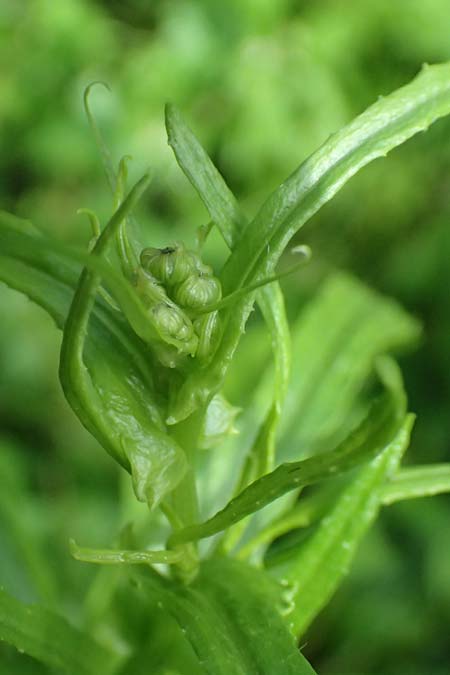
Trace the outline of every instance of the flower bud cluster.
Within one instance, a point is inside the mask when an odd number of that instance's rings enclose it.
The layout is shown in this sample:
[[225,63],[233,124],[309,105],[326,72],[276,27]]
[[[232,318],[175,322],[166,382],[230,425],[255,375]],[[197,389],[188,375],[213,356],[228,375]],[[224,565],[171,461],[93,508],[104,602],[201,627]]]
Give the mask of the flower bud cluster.
[[208,360],[217,341],[219,330],[219,319],[217,311],[197,317],[197,312],[207,306],[220,301],[222,293],[220,281],[214,276],[211,267],[204,264],[196,253],[189,251],[179,242],[172,246],[161,249],[155,248],[147,248],[142,251],[140,257],[140,266],[137,283],[141,296],[147,298],[153,318],[163,340],[177,347],[178,352],[188,353],[202,361]]

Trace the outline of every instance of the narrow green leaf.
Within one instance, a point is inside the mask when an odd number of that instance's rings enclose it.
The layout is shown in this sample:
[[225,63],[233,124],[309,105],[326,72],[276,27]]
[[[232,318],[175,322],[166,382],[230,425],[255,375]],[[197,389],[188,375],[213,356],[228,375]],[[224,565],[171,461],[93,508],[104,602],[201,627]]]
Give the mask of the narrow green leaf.
[[368,458],[381,452],[396,434],[404,415],[404,404],[399,405],[392,391],[388,391],[374,402],[367,416],[350,435],[333,450],[298,462],[286,463],[252,483],[215,515],[204,523],[187,527],[175,533],[171,538],[171,545],[208,537],[232,525],[277,499],[288,492],[342,473],[353,468]]
[[[232,292],[248,283],[262,279],[272,271],[290,240],[303,224],[310,218],[356,173],[371,161],[385,155],[417,133],[426,129],[436,120],[450,113],[450,63],[432,66],[426,66],[412,82],[378,101],[348,125],[332,136],[295,171],[267,200],[256,217],[244,231],[225,266],[221,277],[225,294]],[[206,375],[194,374],[181,391],[177,415],[188,415],[198,404],[193,391],[201,391],[204,398],[221,386],[252,309],[254,298],[250,296],[226,314],[224,336]]]
[[323,517],[306,542],[289,553],[270,570],[273,576],[284,585],[290,604],[290,611],[287,617],[293,634],[297,636],[302,635],[317,614],[328,601],[347,572],[351,561],[362,538],[379,511],[383,484],[396,470],[403,454],[408,446],[414,419],[414,415],[408,415],[393,441],[384,450],[364,466],[358,469],[331,508]]
[[381,495],[382,503],[388,505],[400,501],[423,497],[427,497],[450,492],[450,464],[437,464],[433,465],[412,466],[399,470],[382,488]]
[[71,626],[64,618],[37,605],[24,605],[0,588],[0,640],[4,641],[15,647],[20,653],[25,653],[50,667],[61,669],[70,675],[96,675],[100,672],[107,674],[113,673],[118,663],[118,656],[108,651],[97,643],[88,635]]
[[233,249],[247,222],[234,196],[226,184],[223,178],[196,137],[183,118],[179,110],[173,104],[167,104],[165,112],[168,141],[174,153],[179,165],[199,195],[209,213],[212,220],[217,226],[229,248]]
[[[169,143],[173,150],[178,163],[204,203],[212,220],[217,226],[230,250],[234,249],[243,231],[247,225],[247,219],[231,191],[194,134],[188,126],[180,113],[174,106],[169,104],[166,108],[166,125]],[[262,289],[257,295],[259,305],[271,336],[275,367],[275,378],[273,402],[262,425],[257,441],[249,456],[249,461],[241,481],[242,486],[273,468],[275,453],[275,440],[277,427],[290,376],[291,352],[289,328],[285,310],[283,295],[278,283],[273,283]]]
[[51,562],[46,554],[45,547],[40,528],[36,526],[36,518],[30,519],[30,515],[36,512],[36,500],[30,489],[31,465],[21,461],[23,448],[18,447],[10,441],[0,439],[0,473],[1,479],[0,502],[0,529],[2,533],[1,542],[0,571],[1,576],[8,581],[8,586],[14,595],[25,601],[36,600],[42,601],[48,606],[54,606],[57,598],[57,584]]
[[268,199],[254,220],[245,231],[227,264],[223,276],[226,292],[242,285],[247,278],[252,278],[266,266],[269,260],[272,266],[277,260],[294,234],[325,203],[361,168],[378,157],[382,157],[415,134],[426,129],[436,120],[450,113],[450,63],[424,67],[420,74],[410,83],[375,103],[348,125],[332,136],[295,171]]

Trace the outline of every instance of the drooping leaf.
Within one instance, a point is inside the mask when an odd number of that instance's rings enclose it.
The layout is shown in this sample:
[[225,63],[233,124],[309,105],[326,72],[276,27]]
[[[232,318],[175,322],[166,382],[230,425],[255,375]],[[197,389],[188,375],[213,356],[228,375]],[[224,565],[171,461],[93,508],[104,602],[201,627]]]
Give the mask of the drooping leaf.
[[117,655],[107,650],[96,642],[88,635],[71,626],[64,618],[37,605],[24,605],[0,588],[0,640],[14,646],[19,652],[28,654],[42,663],[54,668],[58,668],[69,675],[93,675],[99,672],[107,674],[113,673],[119,660]]

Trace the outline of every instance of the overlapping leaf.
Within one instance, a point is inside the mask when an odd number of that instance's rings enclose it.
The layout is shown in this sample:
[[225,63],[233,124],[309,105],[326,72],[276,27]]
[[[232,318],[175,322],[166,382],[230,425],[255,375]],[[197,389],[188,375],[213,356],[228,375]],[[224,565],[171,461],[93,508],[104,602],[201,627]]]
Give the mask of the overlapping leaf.
[[[415,134],[424,130],[437,119],[450,113],[450,63],[426,67],[412,82],[377,102],[343,129],[332,136],[283,183],[268,199],[256,217],[245,230],[222,272],[222,281],[226,294],[251,281],[262,278],[273,269],[290,240],[302,225],[313,215],[359,170],[371,161],[386,154]],[[214,390],[220,387],[240,338],[253,304],[253,298],[249,297],[228,312],[223,339],[207,374],[193,376],[181,389],[176,406],[172,412],[174,419],[182,419],[192,413],[201,399],[209,397]]]
[[[185,456],[177,443],[166,434],[161,412],[155,399],[151,353],[134,333],[120,315],[101,301],[97,300],[90,325],[84,355],[90,378],[88,383],[90,400],[89,414],[84,413],[82,421],[111,455],[133,474],[136,489],[141,499],[146,498],[155,504],[178,483],[185,469]],[[6,215],[0,221],[0,235],[1,251],[0,278],[10,286],[24,293],[48,311],[60,329],[64,324],[77,280],[76,261],[80,258],[58,246],[26,232],[26,228]]]
[[220,511],[204,523],[187,527],[172,536],[171,541],[175,544],[211,536],[233,525],[249,515],[261,509],[288,492],[342,473],[348,471],[369,458],[381,453],[397,434],[405,416],[405,399],[397,380],[399,376],[393,364],[389,361],[383,361],[381,374],[388,388],[386,392],[374,401],[366,417],[337,447],[330,451],[302,461],[282,464],[276,469],[252,483],[232,500]]
[[[186,124],[178,110],[169,104],[166,108],[166,124],[169,142],[180,166],[198,193],[208,211],[213,223],[217,226],[230,250],[234,250],[247,224],[247,220],[235,198],[222,177],[193,133]],[[258,445],[251,454],[251,462],[245,482],[271,469],[275,458],[275,435],[290,375],[291,352],[290,338],[283,297],[279,284],[275,282],[260,290],[257,296],[259,304],[271,336],[273,353],[275,362],[275,381],[273,403],[262,426],[258,441]]]

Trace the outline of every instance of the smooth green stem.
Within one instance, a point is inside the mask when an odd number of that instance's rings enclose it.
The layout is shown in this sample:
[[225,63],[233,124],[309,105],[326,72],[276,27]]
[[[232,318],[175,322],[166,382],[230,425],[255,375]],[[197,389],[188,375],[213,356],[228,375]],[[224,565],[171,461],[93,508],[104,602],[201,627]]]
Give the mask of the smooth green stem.
[[[179,524],[175,531],[197,522],[199,518],[199,511],[197,489],[195,478],[195,466],[199,435],[204,420],[205,410],[203,409],[171,428],[171,435],[183,448],[188,461],[189,467],[183,478],[170,496],[170,509],[172,513],[172,520],[176,519]],[[174,570],[179,578],[188,583],[197,575],[199,561],[196,542],[188,542],[175,547],[174,551],[181,551],[183,555],[182,560]]]

